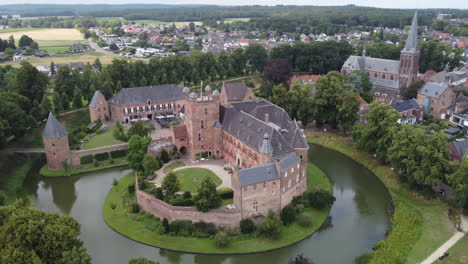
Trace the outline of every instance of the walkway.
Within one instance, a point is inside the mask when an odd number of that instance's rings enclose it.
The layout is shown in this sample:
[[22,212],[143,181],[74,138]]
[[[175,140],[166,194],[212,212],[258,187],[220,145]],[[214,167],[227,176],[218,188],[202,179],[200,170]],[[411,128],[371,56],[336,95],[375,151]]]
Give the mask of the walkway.
[[[186,158],[184,158],[179,161],[183,161],[186,165],[175,169],[173,171],[189,168],[202,168],[209,169],[219,177],[222,181],[221,185],[216,188],[219,189],[224,187],[228,188],[232,188],[231,185],[231,177],[228,172],[224,170],[224,164],[225,166],[224,160],[216,160],[196,161],[194,162]],[[157,178],[151,182],[160,184],[166,175],[164,172],[164,168],[172,163],[166,163],[161,169],[157,171]]]
[[463,238],[465,234],[462,232],[456,232],[452,237],[439,248],[425,260],[420,264],[430,264],[436,261],[437,260],[446,252],[457,242],[462,238]]
[[1,151],[1,152],[9,154],[20,153],[25,153],[23,154],[32,153],[45,153],[45,150],[42,148],[8,148],[10,149],[5,149]]

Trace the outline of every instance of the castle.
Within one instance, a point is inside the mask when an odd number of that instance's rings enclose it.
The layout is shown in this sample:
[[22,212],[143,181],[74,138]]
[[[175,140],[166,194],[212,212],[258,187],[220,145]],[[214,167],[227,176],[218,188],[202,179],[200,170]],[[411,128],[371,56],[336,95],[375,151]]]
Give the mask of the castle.
[[346,60],[341,69],[341,74],[347,74],[356,71],[360,71],[366,73],[370,78],[373,85],[372,92],[374,99],[388,104],[394,101],[401,101],[401,90],[410,86],[417,81],[419,66],[420,51],[418,48],[418,38],[417,11],[414,16],[405,47],[401,50],[400,61],[375,58],[366,56],[366,49],[363,50],[362,56],[351,56]]
[[[184,123],[170,126],[170,143],[193,160],[201,156],[224,160],[225,164],[233,169],[231,183],[234,194],[234,204],[240,219],[266,215],[269,209],[279,214],[282,208],[291,202],[292,198],[305,192],[307,188],[307,171],[308,145],[302,130],[295,120],[291,119],[285,110],[265,100],[256,99],[250,88],[241,83],[230,84],[224,83],[221,92],[214,90],[208,85],[203,93],[190,92],[189,87],[182,88],[175,85],[163,85],[148,87],[125,88],[107,101],[99,91],[96,91],[89,105],[91,121],[104,120],[126,124],[136,120],[153,120],[161,116],[180,116]],[[79,154],[84,151],[69,151],[67,133],[54,116],[50,113],[43,135],[49,169],[54,170],[64,169],[64,162],[73,165],[79,164]]]

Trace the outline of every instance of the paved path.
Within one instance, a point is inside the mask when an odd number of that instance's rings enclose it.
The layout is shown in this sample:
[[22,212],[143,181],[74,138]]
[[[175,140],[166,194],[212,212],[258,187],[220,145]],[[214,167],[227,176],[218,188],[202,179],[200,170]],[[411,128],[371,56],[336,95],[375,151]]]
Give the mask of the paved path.
[[433,253],[425,260],[420,264],[430,264],[434,262],[439,259],[439,257],[443,255],[446,252],[458,241],[465,235],[463,232],[456,232],[452,237],[439,248]]

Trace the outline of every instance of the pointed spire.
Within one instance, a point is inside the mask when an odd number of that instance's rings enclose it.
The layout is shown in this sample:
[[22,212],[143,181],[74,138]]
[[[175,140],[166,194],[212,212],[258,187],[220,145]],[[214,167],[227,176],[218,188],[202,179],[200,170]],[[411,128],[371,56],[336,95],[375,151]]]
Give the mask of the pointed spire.
[[65,137],[68,135],[66,129],[60,123],[52,113],[50,112],[48,117],[47,122],[43,131],[43,138],[48,138],[48,139],[52,138],[56,138]]
[[408,36],[406,44],[403,50],[402,49],[402,53],[411,53],[415,54],[416,53],[420,53],[419,49],[418,48],[418,32],[417,15],[417,11],[416,11],[414,16],[410,30],[408,34]]

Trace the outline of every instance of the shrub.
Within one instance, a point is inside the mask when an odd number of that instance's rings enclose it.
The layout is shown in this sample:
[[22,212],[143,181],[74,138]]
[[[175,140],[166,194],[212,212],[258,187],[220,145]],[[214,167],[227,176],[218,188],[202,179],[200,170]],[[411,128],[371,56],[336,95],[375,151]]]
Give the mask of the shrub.
[[179,191],[180,191],[180,184],[177,177],[174,173],[170,172],[172,173],[167,174],[163,180],[161,186],[164,191],[164,195],[167,196],[171,197],[172,196]]
[[185,193],[184,191],[183,198],[188,199],[192,197],[191,193],[187,191]]
[[196,160],[200,160],[202,158],[206,158],[204,159],[208,158],[208,152],[199,152],[201,153],[196,153],[195,156]]
[[160,154],[160,160],[164,163],[168,163],[170,161],[169,152],[168,154],[167,150],[163,149]]
[[371,259],[372,259],[373,253],[369,252],[367,253],[365,253],[358,257],[354,259],[354,264],[366,264],[370,263]]
[[116,125],[113,129],[113,137],[118,140],[126,142],[127,140],[128,142],[129,137],[126,132],[124,127],[120,123],[116,123]]
[[164,233],[168,233],[169,231],[169,226],[170,226],[168,221],[165,217],[162,222],[163,231]]
[[127,150],[125,149],[121,150],[117,150],[113,151],[110,152],[111,159],[112,158],[114,159],[124,157],[127,155]]
[[133,213],[139,213],[140,209],[139,205],[138,205],[137,201],[133,201],[131,205],[132,214]]
[[297,220],[298,224],[304,227],[308,227],[312,226],[313,220],[311,215],[304,213],[302,213],[297,216]]
[[234,194],[232,189],[223,187],[224,188],[222,188],[217,191],[219,195],[222,199],[228,199],[233,198],[233,194]]
[[111,209],[114,210],[116,209],[116,204],[114,203],[111,204]]
[[80,164],[89,164],[93,162],[94,160],[93,156],[91,155],[88,155],[80,157]]
[[113,186],[117,186],[118,184],[118,182],[116,178],[113,178]]
[[146,258],[140,257],[136,258],[133,258],[129,260],[128,264],[156,264],[160,262],[155,262]]
[[217,230],[215,225],[212,223],[206,223],[202,221],[195,223],[193,225],[194,232],[201,233],[199,232],[207,234],[209,236],[211,236],[215,234]]
[[136,184],[132,183],[128,185],[128,192],[131,194],[135,193],[135,185]]
[[193,228],[192,222],[188,220],[176,220],[169,224],[169,229],[170,233],[171,233],[182,236],[189,236],[192,234]]
[[103,152],[105,153],[99,153],[94,155],[94,158],[98,161],[104,161],[109,159],[109,153],[107,152]]
[[282,209],[281,214],[281,219],[284,225],[288,225],[296,220],[296,210],[292,204],[289,204]]
[[258,226],[257,228],[261,235],[262,235],[269,238],[276,239],[278,238],[281,232],[281,228],[282,224],[280,218],[271,210],[270,209],[267,215]]
[[178,196],[178,197],[169,201],[169,205],[170,204],[174,206],[193,206],[194,204],[193,200],[189,198],[187,199],[182,196]]
[[332,205],[336,199],[331,193],[325,190],[319,189],[318,190],[314,190],[310,192],[306,193],[307,199],[309,205],[315,208],[320,209],[326,208]]
[[157,189],[156,187],[155,196],[156,198],[162,200],[164,200],[164,196],[162,188],[158,187]]
[[0,206],[2,206],[6,204],[6,200],[5,202],[6,198],[5,193],[2,191],[0,191]]
[[240,227],[241,233],[245,234],[252,233],[254,232],[256,228],[254,222],[249,218],[248,218],[241,220],[240,225]]
[[224,248],[228,246],[230,238],[229,237],[226,232],[222,231],[218,231],[220,232],[217,232],[214,238],[215,243],[217,247],[219,247]]
[[94,163],[94,166],[97,167],[101,164],[96,160]]
[[313,263],[308,257],[304,257],[301,253],[300,255],[298,255],[293,259],[294,258],[290,258],[289,262],[288,260],[288,264],[313,264]]
[[216,190],[216,186],[213,182],[209,177],[204,177],[199,188],[198,187],[197,195],[194,199],[195,205],[199,211],[205,212],[209,210],[210,209],[217,208],[221,205],[222,201],[221,197],[219,195]]

